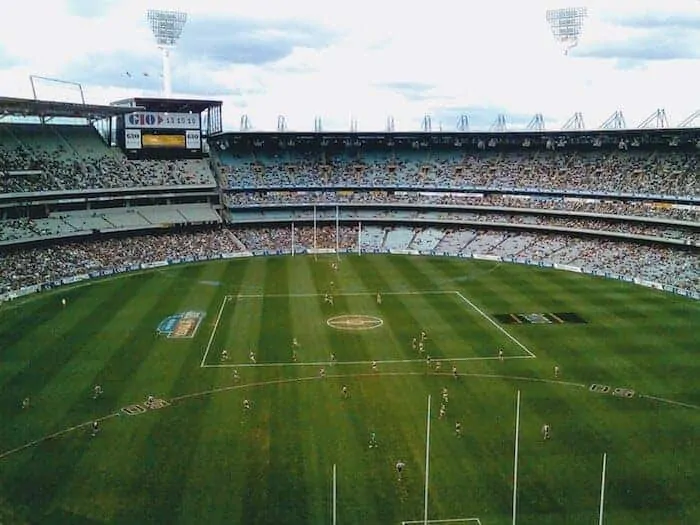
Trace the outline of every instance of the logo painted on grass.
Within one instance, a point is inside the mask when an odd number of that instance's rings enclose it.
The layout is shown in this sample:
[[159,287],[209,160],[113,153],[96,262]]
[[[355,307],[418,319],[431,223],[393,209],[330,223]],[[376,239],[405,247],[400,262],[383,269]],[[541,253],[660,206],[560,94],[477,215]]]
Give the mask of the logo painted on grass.
[[162,399],[153,399],[152,401],[139,404],[130,405],[121,409],[121,413],[128,415],[136,415],[144,413],[150,410],[155,410],[167,407],[170,403]]
[[198,311],[189,311],[169,316],[158,325],[157,332],[160,335],[164,335],[170,338],[190,338],[194,337],[205,314]]
[[364,315],[343,315],[330,318],[327,321],[327,325],[332,328],[342,330],[356,331],[371,330],[381,327],[384,323],[382,319],[374,316]]
[[519,313],[497,314],[493,316],[503,324],[532,324],[536,325],[551,324],[584,324],[587,322],[582,317],[575,313],[569,312],[559,312],[555,313]]

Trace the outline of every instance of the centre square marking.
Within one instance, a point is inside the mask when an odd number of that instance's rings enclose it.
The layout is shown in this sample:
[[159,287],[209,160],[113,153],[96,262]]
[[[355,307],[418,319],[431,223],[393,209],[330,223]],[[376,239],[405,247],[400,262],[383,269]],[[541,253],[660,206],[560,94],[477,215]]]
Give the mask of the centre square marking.
[[[322,298],[326,294],[320,293],[241,293],[234,295],[225,295],[217,313],[199,367],[204,368],[279,366],[302,365],[314,364],[323,365],[328,363],[322,360],[317,363],[291,363],[285,362],[263,363],[250,363],[244,359],[240,361],[223,363],[215,357],[210,359],[217,361],[211,363],[207,361],[214,352],[217,356],[221,349],[214,349],[214,341],[217,334],[217,330],[224,317],[225,310],[230,305],[246,299],[265,299],[278,298],[282,299],[299,298]],[[485,312],[459,291],[455,290],[408,290],[404,291],[383,291],[381,296],[412,296],[435,295],[452,296],[465,306],[465,310],[482,318],[489,325],[525,353],[516,355],[506,355],[505,359],[537,358],[535,354],[515,337],[495,319]],[[385,320],[377,317],[370,323],[361,319],[355,320],[346,317],[374,318],[375,316],[353,314],[339,315],[340,319],[321,317],[319,321],[325,320],[327,326],[340,330],[350,331],[371,330],[383,326]],[[375,299],[377,291],[340,292],[334,296],[367,296]],[[465,361],[499,359],[499,356],[470,356],[466,357],[452,357],[452,361]],[[331,326],[330,322],[339,321],[335,326]]]
[[347,314],[329,318],[326,322],[329,327],[340,330],[359,331],[370,330],[378,328],[382,326],[384,322],[381,318],[374,316],[358,314]]

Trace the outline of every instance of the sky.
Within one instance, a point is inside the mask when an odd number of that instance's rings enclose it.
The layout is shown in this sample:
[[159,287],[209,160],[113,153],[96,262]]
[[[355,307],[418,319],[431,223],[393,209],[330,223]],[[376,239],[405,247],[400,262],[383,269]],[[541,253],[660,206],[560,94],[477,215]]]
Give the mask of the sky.
[[[244,114],[254,130],[275,130],[282,114],[289,130],[311,131],[318,116],[324,130],[348,130],[353,119],[361,131],[385,130],[390,115],[397,130],[420,130],[425,115],[429,115],[433,130],[454,130],[461,115],[468,115],[471,129],[488,129],[501,113],[512,130],[526,127],[535,114],[542,113],[548,129],[558,129],[576,112],[582,112],[587,128],[596,128],[617,110],[623,111],[628,127],[635,127],[658,109],[664,109],[672,126],[700,109],[696,78],[700,77],[700,0],[584,0],[572,3],[553,0],[491,0],[484,2],[437,0],[414,2],[387,0],[320,1],[316,0],[196,0],[24,0],[20,9],[4,10],[0,38],[0,96],[33,97],[29,76],[34,74],[38,99],[80,101],[79,83],[88,103],[104,104],[121,98],[162,95],[161,58],[145,16],[146,8],[184,11],[189,15],[179,43],[172,55],[173,96],[223,100],[224,130],[236,131]],[[577,46],[565,55],[546,20],[546,10],[585,6],[588,11]]]

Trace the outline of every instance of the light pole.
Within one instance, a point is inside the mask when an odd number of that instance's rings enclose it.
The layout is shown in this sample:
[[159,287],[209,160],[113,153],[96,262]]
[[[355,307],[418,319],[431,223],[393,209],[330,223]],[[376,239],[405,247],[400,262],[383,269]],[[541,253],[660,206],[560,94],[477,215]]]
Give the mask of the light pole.
[[167,97],[171,95],[172,90],[170,62],[170,51],[175,48],[180,37],[187,20],[187,13],[177,11],[155,10],[148,10],[146,16],[158,47],[161,51],[162,55],[162,61],[163,95]]
[[570,49],[577,45],[582,31],[584,21],[587,17],[588,13],[586,7],[576,7],[574,8],[565,8],[549,10],[546,13],[546,19],[549,24],[554,37],[564,48],[564,54],[567,55]]

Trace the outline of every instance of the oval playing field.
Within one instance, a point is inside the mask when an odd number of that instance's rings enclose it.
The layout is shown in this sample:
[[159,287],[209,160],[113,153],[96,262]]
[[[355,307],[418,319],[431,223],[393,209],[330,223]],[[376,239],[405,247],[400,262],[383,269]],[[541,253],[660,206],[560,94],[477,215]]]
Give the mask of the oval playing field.
[[[607,454],[604,506],[606,524],[700,524],[700,390],[698,383],[700,304],[691,300],[627,284],[563,272],[514,265],[441,258],[390,256],[347,256],[334,271],[331,258],[271,257],[170,267],[56,291],[0,306],[0,523],[83,524],[193,523],[290,524],[331,523],[334,507],[338,523],[396,524],[422,521],[425,508],[427,399],[431,396],[428,509],[430,523],[506,524],[512,522],[517,392],[521,400],[518,450],[517,517],[518,524],[588,524],[598,522],[603,454]],[[400,459],[406,465],[400,481],[394,466]],[[552,437],[544,441],[540,430],[547,423]],[[94,398],[94,385],[101,385],[103,394]],[[368,447],[374,433],[377,447]]]

